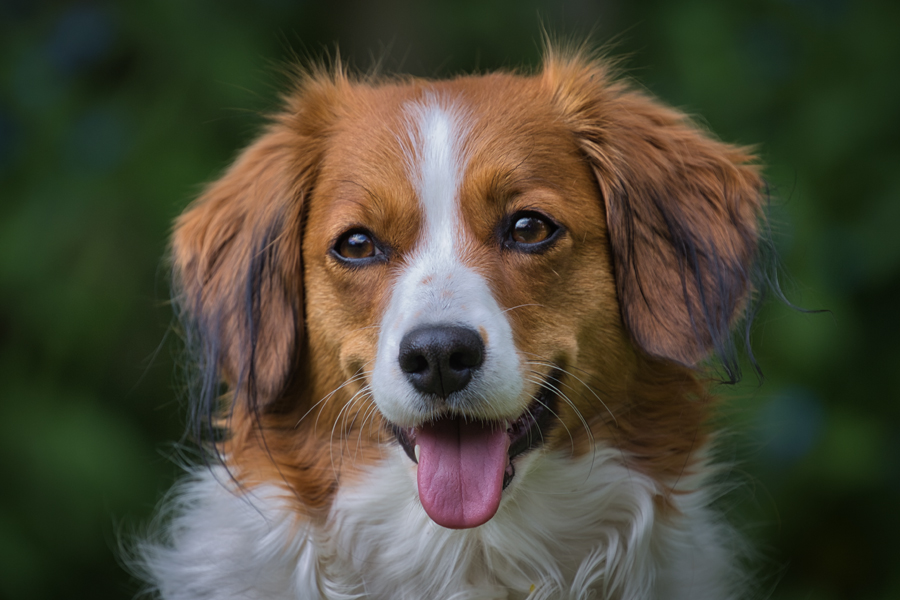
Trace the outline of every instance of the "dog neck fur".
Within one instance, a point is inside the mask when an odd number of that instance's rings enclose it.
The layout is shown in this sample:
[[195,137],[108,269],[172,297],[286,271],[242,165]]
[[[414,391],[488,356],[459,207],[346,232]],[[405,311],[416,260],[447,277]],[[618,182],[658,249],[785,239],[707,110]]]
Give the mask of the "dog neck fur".
[[402,453],[395,448],[357,484],[342,487],[324,526],[296,520],[287,491],[275,485],[262,486],[242,497],[221,482],[228,476],[220,471],[200,472],[178,491],[177,500],[169,505],[176,513],[167,539],[143,547],[145,574],[169,600],[215,597],[225,600],[255,598],[344,600],[355,598],[403,600],[435,599],[586,600],[590,598],[625,600],[697,600],[737,598],[742,575],[734,566],[733,532],[709,509],[708,482],[688,478],[678,484],[682,492],[672,497],[679,514],[661,519],[654,505],[660,491],[655,481],[623,466],[618,451],[602,449],[573,463],[568,456],[551,453],[538,456],[514,498],[503,504],[495,517],[481,528],[451,531],[433,524],[417,501],[414,480],[402,465]]

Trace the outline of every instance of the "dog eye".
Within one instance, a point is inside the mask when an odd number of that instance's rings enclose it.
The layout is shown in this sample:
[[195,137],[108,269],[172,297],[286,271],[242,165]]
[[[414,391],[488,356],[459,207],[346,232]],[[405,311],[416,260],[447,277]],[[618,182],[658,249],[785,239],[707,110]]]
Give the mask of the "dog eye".
[[382,254],[371,235],[364,231],[349,231],[342,235],[337,241],[332,251],[343,259],[350,261],[356,261],[374,258]]
[[517,219],[512,227],[511,236],[514,241],[524,244],[533,244],[541,242],[549,238],[552,232],[550,224],[544,220],[533,216],[524,216]]
[[529,252],[540,251],[555,239],[560,227],[548,218],[538,213],[530,212],[521,212],[513,215],[509,220],[509,228],[507,234],[508,245],[515,248]]

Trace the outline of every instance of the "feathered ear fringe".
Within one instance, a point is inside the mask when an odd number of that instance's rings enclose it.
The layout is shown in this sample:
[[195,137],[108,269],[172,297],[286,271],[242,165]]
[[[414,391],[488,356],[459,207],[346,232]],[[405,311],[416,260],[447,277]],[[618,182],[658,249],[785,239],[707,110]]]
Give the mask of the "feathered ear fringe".
[[192,407],[194,429],[199,439],[214,429],[217,420],[222,417],[222,383],[226,383],[230,398],[243,400],[246,409],[254,413],[260,404],[280,395],[295,359],[297,336],[302,334],[301,303],[303,290],[290,288],[299,279],[299,261],[290,257],[299,255],[299,242],[291,239],[287,221],[298,222],[302,195],[280,182],[288,176],[285,152],[274,140],[278,135],[270,132],[246,151],[224,177],[216,183],[177,221],[172,247],[174,297],[189,348],[197,358],[198,381]]
[[550,47],[540,77],[565,123],[571,128],[594,171],[604,201],[623,319],[636,346],[650,355],[694,367],[712,353],[719,361],[726,381],[734,384],[740,377],[734,332],[743,315],[743,336],[751,361],[757,369],[749,344],[749,326],[767,289],[783,297],[771,270],[771,245],[766,238],[765,209],[768,198],[751,150],[719,142],[693,124],[684,114],[663,105],[612,76],[609,65],[588,55],[583,48],[561,52]]
[[188,349],[195,358],[191,416],[192,430],[198,441],[211,441],[218,454],[222,422],[237,413],[257,419],[262,409],[283,395],[298,364],[304,329],[301,248],[304,202],[312,186],[324,145],[324,131],[333,116],[339,88],[347,82],[342,70],[332,74],[317,70],[304,76],[286,102],[285,112],[275,115],[264,133],[240,155],[222,178],[212,184],[177,220],[171,246],[173,300],[183,328]]

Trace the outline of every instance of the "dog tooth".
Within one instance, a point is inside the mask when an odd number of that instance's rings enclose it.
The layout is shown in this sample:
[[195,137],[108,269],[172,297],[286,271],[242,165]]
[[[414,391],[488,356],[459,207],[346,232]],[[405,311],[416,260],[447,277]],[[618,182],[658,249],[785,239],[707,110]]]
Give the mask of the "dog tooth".
[[416,443],[414,450],[415,457],[417,462],[419,461],[420,453],[420,446],[417,444]]

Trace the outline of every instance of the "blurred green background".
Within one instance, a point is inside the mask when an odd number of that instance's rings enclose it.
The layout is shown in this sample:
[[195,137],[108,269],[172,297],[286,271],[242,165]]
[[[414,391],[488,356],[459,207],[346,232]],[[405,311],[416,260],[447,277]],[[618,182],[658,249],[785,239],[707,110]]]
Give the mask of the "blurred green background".
[[803,314],[772,302],[758,319],[753,341],[767,380],[760,386],[751,373],[730,396],[723,453],[737,464],[738,488],[726,505],[758,549],[763,591],[778,599],[900,599],[900,344],[900,3],[893,1],[806,0],[564,1],[525,0],[436,2],[392,1],[159,1],[107,3],[0,0],[0,598],[131,598],[140,587],[120,566],[119,542],[147,522],[157,501],[177,475],[175,443],[184,433],[184,389],[176,366],[182,359],[171,325],[164,251],[170,223],[206,181],[212,180],[261,125],[260,113],[273,108],[284,79],[278,72],[293,53],[320,55],[335,48],[363,69],[382,56],[387,70],[435,76],[537,63],[541,21],[550,31],[615,43],[631,76],[671,104],[682,107],[727,141],[757,144],[774,192],[772,215],[787,297],[804,308],[828,308],[831,314]]

